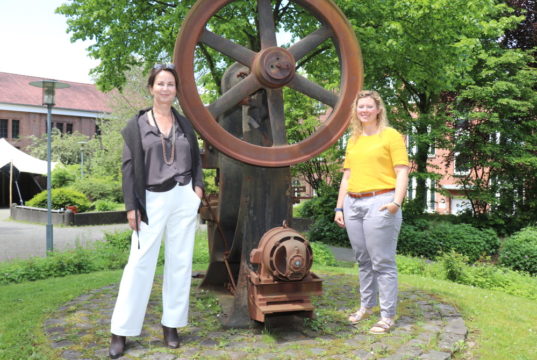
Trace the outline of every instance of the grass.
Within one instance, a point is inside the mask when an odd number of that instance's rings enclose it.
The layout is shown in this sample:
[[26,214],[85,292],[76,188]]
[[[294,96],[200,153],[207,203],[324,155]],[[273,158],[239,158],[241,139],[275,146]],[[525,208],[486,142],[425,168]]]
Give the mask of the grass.
[[[434,295],[446,302],[454,304],[463,315],[470,332],[466,348],[457,354],[458,359],[514,359],[525,360],[534,359],[537,341],[537,302],[497,292],[452,283],[445,281],[409,275],[400,275],[401,291],[421,290]],[[99,288],[119,281],[122,271],[108,271],[11,285],[0,287],[0,307],[3,311],[0,320],[0,359],[54,359],[58,355],[50,347],[43,331],[43,324],[49,314],[66,302],[95,288]],[[315,272],[328,275],[355,275],[357,269],[315,266]],[[194,267],[202,271],[205,267],[202,263]],[[327,309],[326,317],[333,310]],[[324,318],[322,313],[319,322]],[[213,300],[207,299],[207,304]]]
[[536,358],[537,346],[537,302],[528,299],[517,297],[500,292],[487,290],[456,284],[446,281],[408,275],[401,277],[402,288],[410,287],[420,289],[435,295],[450,303],[456,305],[465,320],[466,325],[470,331],[467,343],[476,345],[465,349],[457,359],[509,359],[528,360]]
[[[470,332],[466,344],[456,355],[456,359],[480,359],[493,360],[514,359],[518,360],[535,359],[537,339],[537,301],[510,295],[497,291],[483,289],[457,284],[447,281],[413,275],[400,275],[400,291],[415,292],[423,292],[431,294],[445,302],[455,305],[461,313]],[[0,286],[0,359],[10,360],[25,359],[55,359],[59,357],[58,351],[52,348],[44,332],[44,323],[54,311],[67,302],[91,290],[119,282],[121,270],[99,272]],[[310,321],[309,329],[327,333],[340,334],[346,326],[344,317],[338,307],[356,306],[357,299],[343,299],[339,296],[340,284],[354,284],[357,277],[356,265],[346,263],[336,267],[314,265],[314,271],[323,276],[343,279],[333,286],[325,288],[325,296],[317,303],[318,318]],[[208,258],[206,242],[203,237],[196,239],[197,246],[195,271],[205,270],[207,266],[202,262]],[[203,311],[216,307],[215,298],[209,294],[201,293],[197,302],[192,304],[192,310]],[[202,332],[213,332],[218,325],[216,317],[211,316],[212,321],[194,324]],[[407,301],[401,304],[400,311],[402,315],[416,304]],[[269,331],[263,335],[267,344],[272,344],[274,339]],[[229,333],[235,330],[225,330]]]
[[[400,291],[418,290],[427,292],[442,300],[455,306],[461,313],[469,330],[468,338],[464,349],[456,354],[456,359],[517,360],[532,360],[536,358],[537,346],[537,301],[515,296],[492,290],[487,290],[455,283],[448,281],[412,275],[399,275]],[[317,266],[314,271],[325,274],[357,274],[357,269],[322,267]]]
[[11,285],[0,286],[0,309],[4,309],[0,318],[0,359],[6,360],[25,359],[51,359],[55,356],[54,352],[49,346],[43,330],[43,324],[49,314],[66,302],[92,289],[101,287],[119,281],[121,271],[107,271],[81,275],[73,275],[65,277]]

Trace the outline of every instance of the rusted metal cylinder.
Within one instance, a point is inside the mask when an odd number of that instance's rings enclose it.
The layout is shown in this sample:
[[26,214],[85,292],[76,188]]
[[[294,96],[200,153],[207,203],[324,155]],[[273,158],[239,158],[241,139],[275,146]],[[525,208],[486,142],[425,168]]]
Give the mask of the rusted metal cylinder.
[[313,259],[311,246],[308,241],[303,238],[301,234],[291,228],[283,227],[278,227],[270,230],[264,234],[259,243],[258,248],[253,250],[250,255],[250,260],[252,264],[260,264],[260,276],[262,281],[267,280],[272,281],[273,278],[285,281],[295,281],[302,280],[308,273],[312,265]]

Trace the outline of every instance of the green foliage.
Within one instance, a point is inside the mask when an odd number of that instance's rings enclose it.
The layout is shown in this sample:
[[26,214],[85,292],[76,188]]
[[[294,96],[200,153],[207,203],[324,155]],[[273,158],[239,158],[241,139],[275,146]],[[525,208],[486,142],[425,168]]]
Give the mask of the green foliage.
[[[52,209],[63,209],[67,206],[77,206],[80,213],[81,212],[88,210],[91,204],[90,202],[84,194],[70,188],[51,189],[51,205]],[[33,198],[26,202],[26,205],[32,207],[47,208],[47,192],[46,190],[37,194]]]
[[76,179],[80,171],[79,164],[71,165],[66,165],[58,164],[54,169],[51,174],[51,182],[52,188],[66,187],[72,184]]
[[337,262],[330,248],[326,244],[319,242],[310,242],[310,246],[312,247],[314,264],[328,266],[336,266]]
[[127,230],[118,232],[110,233],[105,233],[105,243],[114,249],[118,250],[120,252],[127,252],[130,248],[131,242],[132,230]]
[[193,257],[193,264],[205,264],[209,262],[209,258],[208,241],[206,235],[198,232],[196,234],[196,240],[195,249]]
[[441,261],[443,265],[446,274],[446,278],[451,281],[456,282],[462,283],[464,278],[464,264],[468,262],[468,258],[455,252],[454,250],[449,251],[451,252],[446,253],[441,257]]
[[312,224],[308,233],[307,238],[312,242],[323,242],[327,244],[338,246],[348,246],[349,242],[346,231],[345,229],[341,228],[334,223],[333,220],[328,220],[324,218],[319,218]]
[[438,262],[398,255],[397,260],[398,271],[400,274],[415,275],[442,280],[445,279],[465,285],[486,289],[500,291],[509,294],[534,300],[537,300],[537,277],[528,276],[527,274],[496,266],[490,263],[480,262],[470,265],[466,263],[467,257],[452,251],[441,256]]
[[457,165],[470,170],[468,175],[459,177],[459,182],[466,191],[475,212],[479,214],[493,213],[496,221],[512,227],[512,219],[516,219],[515,224],[537,221],[537,202],[530,200],[537,196],[537,187],[533,179],[537,169],[535,151],[537,140],[534,135],[537,130],[537,90],[537,69],[528,64],[536,60],[532,54],[517,50],[493,49],[478,55],[474,78],[474,83],[461,90],[458,100],[453,110],[453,116],[458,122],[458,129],[451,150],[464,155],[457,159]]
[[333,210],[337,201],[338,192],[339,190],[338,188],[339,184],[335,184],[332,186],[326,185],[322,186],[318,195],[318,196],[306,201],[303,203],[300,215],[303,217],[312,218],[310,219],[324,218],[328,219],[333,220],[334,216]]
[[93,257],[90,251],[82,248],[77,248],[76,250],[65,252],[52,252],[45,258],[36,257],[28,260],[2,264],[0,268],[0,284],[17,283],[25,281],[32,281],[54,277],[60,277],[72,274],[88,273],[97,270]]
[[[122,269],[127,263],[131,247],[132,231],[126,230],[112,233],[106,233],[103,241],[98,241],[88,248],[81,248],[60,252],[52,252],[46,257],[37,257],[25,260],[17,260],[0,263],[0,284],[18,283],[54,277],[61,277],[72,274],[80,274],[103,270],[109,270]],[[209,257],[207,239],[207,234],[199,231],[196,235],[193,263],[198,264],[207,264]],[[161,247],[157,263],[161,266],[164,262],[164,247]]]
[[500,260],[501,264],[515,270],[524,271],[537,276],[537,227],[527,227],[518,232],[504,241],[500,250]]
[[309,230],[307,236],[311,242],[322,242],[326,244],[342,246],[347,246],[349,242],[345,229],[341,228],[334,223],[334,214],[333,210],[337,201],[338,191],[337,183],[331,186],[327,185],[322,186],[318,196],[305,202],[301,205],[300,216],[313,219],[314,221]]
[[[52,154],[51,152],[52,161],[59,162],[65,165],[69,165],[80,164],[81,160],[81,153],[83,150],[86,155],[92,152],[92,143],[88,138],[88,136],[75,132],[72,134],[61,134],[58,129],[53,129],[51,139]],[[29,149],[31,155],[40,159],[45,160],[47,155],[47,134],[45,133],[40,137],[30,136],[32,146]]]
[[120,204],[109,200],[98,200],[94,202],[93,201],[93,206],[96,211],[102,212],[109,211],[113,211],[117,209]]
[[77,180],[72,186],[72,188],[86,195],[90,201],[105,200],[113,202],[123,202],[123,195],[120,180],[115,180],[109,177],[98,177],[88,176]]
[[480,257],[493,255],[497,253],[499,246],[499,240],[496,234],[490,229],[481,230],[473,227],[467,224],[453,224],[446,222],[429,222],[426,220],[419,220],[411,224],[403,223],[398,243],[398,251],[403,254],[434,259],[444,253],[447,253],[453,250],[458,253],[466,256],[469,262],[476,262]]
[[205,186],[204,191],[206,195],[218,193],[219,189],[216,185],[216,176],[217,174],[216,169],[203,169],[203,174],[204,184]]
[[[494,222],[509,218],[514,207],[518,217],[536,221],[537,200],[537,189],[531,179],[537,168],[535,149],[536,73],[533,54],[502,48],[505,32],[513,29],[523,20],[523,16],[514,16],[505,2],[490,0],[351,1],[335,0],[360,39],[368,39],[360,44],[366,71],[364,87],[379,90],[386,102],[393,126],[411,136],[409,145],[417,147],[412,157],[415,168],[413,174],[417,180],[415,210],[421,211],[425,204],[426,179],[435,179],[436,171],[429,162],[428,151],[432,145],[454,151],[463,149],[460,163],[473,170],[472,177],[461,178],[461,185],[465,188],[477,215],[482,214],[491,207],[498,215]],[[101,61],[93,71],[101,90],[123,89],[129,81],[146,73],[155,62],[171,61],[178,28],[195,0],[168,3],[128,2],[119,6],[107,0],[74,0],[60,6],[56,11],[66,17],[72,40],[91,39],[95,42],[89,49],[90,55]],[[210,21],[206,28],[256,52],[261,48],[257,28],[255,2],[237,1],[223,7]],[[340,70],[334,46],[327,41],[297,63],[297,71],[329,90],[339,90]],[[286,114],[289,143],[296,143],[310,134],[319,124],[317,102],[285,87]],[[234,61],[201,43],[195,56],[194,69],[205,103],[213,101],[220,92],[220,82],[223,72]],[[289,35],[289,42],[294,43],[319,27],[319,21],[293,2],[272,1],[275,24],[278,31]],[[341,155],[341,146],[335,146],[321,156],[293,167],[293,174],[301,174],[316,190],[318,181],[328,182]],[[118,176],[119,131],[107,131],[107,145],[104,140],[96,147],[101,155],[97,168]],[[461,137],[454,137],[455,121],[470,120],[473,126]],[[119,93],[122,102],[131,106],[131,114],[140,107],[132,101],[132,93]],[[120,114],[112,122],[116,128],[129,117]],[[491,141],[490,134],[501,133],[501,139],[498,144]],[[480,170],[487,169],[488,175],[482,178]]]

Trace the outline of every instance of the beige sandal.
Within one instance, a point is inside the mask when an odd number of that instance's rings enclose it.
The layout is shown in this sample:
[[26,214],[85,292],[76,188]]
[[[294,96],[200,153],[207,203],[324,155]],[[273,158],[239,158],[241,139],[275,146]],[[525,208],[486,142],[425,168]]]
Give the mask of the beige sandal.
[[353,324],[355,324],[365,319],[370,316],[373,312],[372,309],[362,308],[359,309],[359,310],[349,316],[348,321]]
[[387,318],[383,318],[375,324],[370,330],[369,333],[374,334],[385,334],[389,332],[394,325],[395,324],[394,320]]

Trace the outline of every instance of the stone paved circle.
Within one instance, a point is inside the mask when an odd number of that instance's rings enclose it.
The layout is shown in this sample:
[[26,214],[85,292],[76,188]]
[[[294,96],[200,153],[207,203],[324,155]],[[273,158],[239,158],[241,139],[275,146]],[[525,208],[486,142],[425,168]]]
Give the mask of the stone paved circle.
[[[358,305],[356,276],[344,275],[320,275],[323,282],[323,296],[314,299],[316,317],[312,319],[303,319],[296,316],[276,316],[269,319],[265,325],[257,323],[248,329],[224,329],[218,319],[223,315],[217,298],[211,293],[198,287],[200,280],[194,278],[191,294],[190,325],[180,330],[183,345],[178,349],[169,349],[164,347],[161,339],[160,312],[161,277],[156,277],[141,336],[127,338],[126,354],[120,359],[168,360],[197,359],[377,359],[448,359],[463,346],[468,331],[457,309],[417,289],[405,289],[400,292],[397,323],[389,335],[369,335],[368,330],[378,319],[378,314],[355,326],[348,324],[347,317]],[[51,345],[60,359],[74,360],[87,359],[103,359],[108,357],[109,334],[109,323],[118,288],[117,284],[93,290],[70,301],[59,308],[45,321],[44,328]]]

